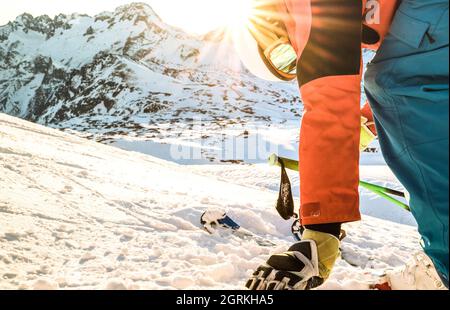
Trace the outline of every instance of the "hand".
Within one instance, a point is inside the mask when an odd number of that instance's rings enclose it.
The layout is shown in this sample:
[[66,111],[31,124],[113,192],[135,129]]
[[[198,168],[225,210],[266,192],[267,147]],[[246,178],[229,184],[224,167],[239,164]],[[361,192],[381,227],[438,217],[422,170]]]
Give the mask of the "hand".
[[321,285],[327,280],[336,261],[339,256],[339,240],[332,235],[310,230],[306,230],[303,235],[304,240],[293,245],[287,252],[271,256],[265,265],[260,266],[246,284],[246,287],[251,290],[307,290],[315,288]]
[[374,133],[371,129],[370,127],[373,127],[373,124],[369,122],[366,118],[362,117],[361,120],[361,127],[360,146],[360,150],[361,152],[367,149],[372,142],[376,139],[376,132]]

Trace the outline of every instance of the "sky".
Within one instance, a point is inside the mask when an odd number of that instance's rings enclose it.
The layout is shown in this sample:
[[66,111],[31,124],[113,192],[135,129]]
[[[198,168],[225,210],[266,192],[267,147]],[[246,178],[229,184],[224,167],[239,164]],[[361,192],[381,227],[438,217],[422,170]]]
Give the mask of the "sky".
[[[145,2],[151,5],[158,14],[165,22],[184,29],[185,31],[196,34],[202,34],[210,31],[216,28],[234,23],[239,16],[241,16],[246,9],[244,4],[249,0],[136,0],[136,2]],[[8,21],[13,20],[19,15],[25,12],[29,13],[35,16],[46,14],[52,17],[60,13],[83,13],[91,15],[105,11],[112,11],[118,6],[132,2],[134,0],[14,0],[12,1],[0,0],[0,25],[6,24]]]

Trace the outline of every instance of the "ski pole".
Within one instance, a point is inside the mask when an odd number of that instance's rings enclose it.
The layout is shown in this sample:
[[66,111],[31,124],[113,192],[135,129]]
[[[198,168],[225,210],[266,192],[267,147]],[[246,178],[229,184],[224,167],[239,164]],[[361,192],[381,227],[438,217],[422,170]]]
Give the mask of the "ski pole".
[[410,206],[396,199],[389,195],[384,192],[371,189],[368,188],[363,185],[362,186],[360,181],[360,185],[365,188],[372,192],[389,201],[402,208],[407,211],[411,212]]
[[360,185],[365,188],[371,191],[377,191],[392,195],[397,196],[402,198],[406,198],[406,196],[403,192],[395,190],[377,185],[362,181],[360,181]]
[[[394,198],[389,195],[392,195],[404,198],[406,197],[405,193],[395,190],[377,185],[362,181],[359,181],[360,186],[374,193],[387,200],[408,211],[411,211],[410,207],[406,204]],[[299,172],[299,162],[294,160],[280,157],[273,153],[269,158],[269,164],[272,166],[281,166],[281,161],[286,168],[295,171]]]
[[[362,181],[360,181],[360,185],[365,188],[373,192],[375,191],[384,193],[400,197],[405,198],[405,194],[402,192],[388,188],[377,185]],[[279,157],[274,154],[270,156],[269,161],[270,165],[275,166],[275,165],[280,166],[279,160],[280,161],[282,161],[286,168],[287,168],[294,171],[299,171],[299,162],[297,161],[285,158]]]

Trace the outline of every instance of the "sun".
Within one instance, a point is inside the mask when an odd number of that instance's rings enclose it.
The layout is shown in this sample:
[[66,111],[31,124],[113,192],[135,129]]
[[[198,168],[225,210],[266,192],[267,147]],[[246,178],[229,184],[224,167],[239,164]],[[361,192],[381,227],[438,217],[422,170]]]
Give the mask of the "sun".
[[162,18],[166,22],[181,28],[188,32],[199,34],[203,34],[218,28],[226,27],[227,28],[235,28],[241,26],[245,26],[252,9],[252,0],[169,0],[149,0],[147,1]]
[[229,0],[227,1],[221,1],[221,6],[220,6],[222,18],[222,24],[228,27],[245,26],[248,22],[248,20],[252,12],[253,8],[253,0]]

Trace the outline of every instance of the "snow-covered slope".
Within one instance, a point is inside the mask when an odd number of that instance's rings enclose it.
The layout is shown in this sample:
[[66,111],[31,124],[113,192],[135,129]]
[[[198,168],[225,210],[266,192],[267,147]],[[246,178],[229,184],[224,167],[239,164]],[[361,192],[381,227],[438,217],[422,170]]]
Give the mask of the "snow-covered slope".
[[[236,289],[240,288],[253,269],[266,259],[271,252],[284,251],[293,241],[290,235],[290,223],[279,219],[274,208],[278,170],[261,165],[203,166],[181,166],[138,153],[128,152],[0,114],[0,289],[30,288],[55,288],[70,289],[91,288],[168,289]],[[345,226],[349,235],[342,246],[346,261],[340,260],[331,278],[323,288],[344,289],[367,289],[367,281],[373,278],[373,271],[379,272],[391,267],[400,266],[420,247],[415,227],[393,223],[398,217],[394,216],[388,221],[365,216],[362,222]],[[256,234],[271,240],[279,245],[272,248],[258,246],[253,240],[244,241],[233,236],[209,235],[199,228],[199,218],[203,211],[211,206],[225,209],[244,226]],[[386,207],[385,202],[362,191],[362,204],[370,203]],[[376,177],[393,186],[396,182],[381,169],[375,169]]]
[[15,116],[57,128],[78,130],[99,141],[109,141],[126,136],[138,138],[144,140],[188,136],[186,126],[199,116],[211,133],[230,127],[239,128],[243,133],[247,124],[276,125],[294,119],[298,124],[301,108],[296,83],[281,84],[265,82],[254,77],[244,70],[224,31],[220,30],[203,37],[194,37],[164,23],[147,4],[135,3],[117,8],[114,12],[106,12],[93,17],[82,15],[60,15],[51,20],[48,16],[33,17],[25,13],[0,29],[0,111]]

